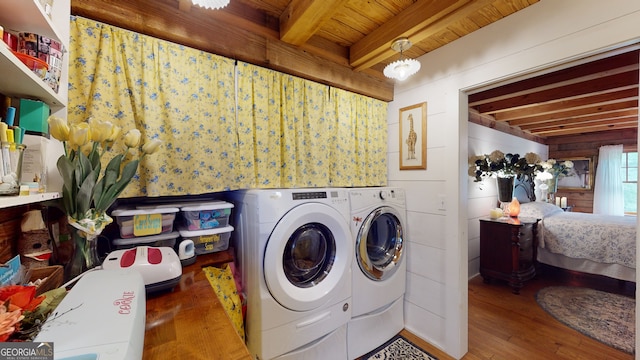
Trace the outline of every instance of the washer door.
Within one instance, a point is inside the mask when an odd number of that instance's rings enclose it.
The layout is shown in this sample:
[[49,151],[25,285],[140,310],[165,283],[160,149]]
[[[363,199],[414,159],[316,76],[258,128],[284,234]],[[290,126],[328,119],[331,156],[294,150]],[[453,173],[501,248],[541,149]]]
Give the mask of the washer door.
[[318,203],[304,203],[292,209],[278,222],[270,236],[265,249],[263,269],[267,286],[274,299],[283,306],[293,311],[306,311],[314,309],[326,303],[349,279],[349,266],[351,259],[350,248],[351,238],[347,222],[339,212],[330,206]]
[[385,280],[394,274],[398,267],[397,265],[402,261],[403,249],[403,232],[402,225],[399,214],[394,208],[384,206],[376,209],[367,216],[359,230],[356,242],[356,256],[359,267],[368,278],[377,281]]

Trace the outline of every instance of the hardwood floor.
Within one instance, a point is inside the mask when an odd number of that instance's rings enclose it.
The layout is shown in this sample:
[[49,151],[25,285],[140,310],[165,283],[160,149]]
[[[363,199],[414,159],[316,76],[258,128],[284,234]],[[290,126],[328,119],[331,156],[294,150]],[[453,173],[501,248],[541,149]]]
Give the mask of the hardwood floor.
[[[545,312],[536,302],[535,295],[540,288],[555,285],[579,285],[635,297],[635,283],[624,282],[602,277],[593,277],[577,273],[572,273],[545,266],[540,268],[536,277],[527,282],[519,295],[512,294],[509,286],[504,282],[495,281],[489,284],[483,283],[482,278],[478,276],[469,281],[469,351],[462,359],[466,360],[559,359],[611,359],[632,360],[634,356],[612,348],[588,337],[564,325]],[[401,333],[440,360],[454,359],[435,347],[426,343],[406,330]]]

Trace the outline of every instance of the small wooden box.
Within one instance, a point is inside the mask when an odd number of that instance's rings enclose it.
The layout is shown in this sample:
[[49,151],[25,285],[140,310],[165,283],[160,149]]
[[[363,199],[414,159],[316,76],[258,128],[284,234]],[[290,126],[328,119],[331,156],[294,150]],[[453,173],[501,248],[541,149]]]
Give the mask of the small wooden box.
[[59,287],[62,285],[64,272],[63,267],[59,265],[50,266],[35,268],[31,270],[30,282],[46,278],[36,289],[36,297],[48,291]]

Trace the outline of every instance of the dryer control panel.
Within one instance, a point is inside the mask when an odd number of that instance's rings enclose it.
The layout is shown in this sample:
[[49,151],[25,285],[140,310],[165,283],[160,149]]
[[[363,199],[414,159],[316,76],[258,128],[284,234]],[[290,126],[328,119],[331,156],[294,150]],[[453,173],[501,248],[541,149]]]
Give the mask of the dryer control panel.
[[[295,200],[299,200],[320,199],[325,199],[328,197],[327,192],[323,191],[319,192],[302,192],[298,193],[296,192],[292,193],[292,199]],[[332,197],[338,197],[337,192],[335,192]]]

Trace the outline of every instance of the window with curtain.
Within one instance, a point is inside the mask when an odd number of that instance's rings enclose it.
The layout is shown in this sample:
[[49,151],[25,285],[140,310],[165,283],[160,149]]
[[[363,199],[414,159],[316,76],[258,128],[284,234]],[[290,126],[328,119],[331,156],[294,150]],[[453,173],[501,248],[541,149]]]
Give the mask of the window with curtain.
[[624,210],[625,214],[637,214],[637,188],[638,166],[638,152],[624,152],[622,155],[622,166],[621,170],[624,192]]
[[593,213],[607,215],[624,215],[624,194],[623,183],[621,173],[622,163],[623,145],[608,145],[599,147],[598,163],[595,180]]

